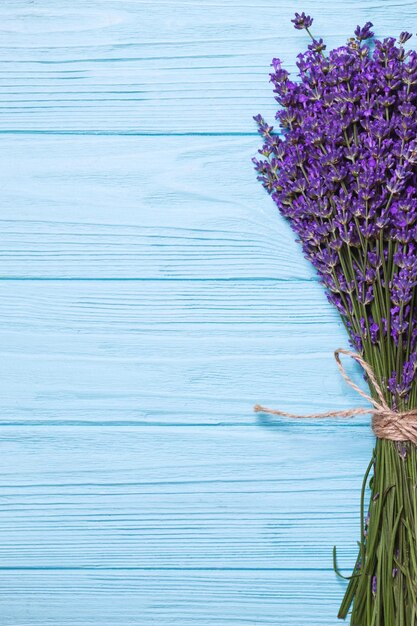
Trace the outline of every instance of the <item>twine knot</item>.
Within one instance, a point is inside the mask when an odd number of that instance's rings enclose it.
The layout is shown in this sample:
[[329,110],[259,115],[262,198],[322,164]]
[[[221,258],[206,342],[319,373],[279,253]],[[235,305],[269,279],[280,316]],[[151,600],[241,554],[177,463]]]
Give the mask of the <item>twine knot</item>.
[[[308,414],[295,414],[268,408],[256,404],[253,411],[299,419],[317,419],[339,417],[351,417],[362,414],[372,414],[372,428],[375,435],[381,439],[388,439],[394,441],[410,441],[417,445],[417,408],[405,411],[396,411],[389,406],[373,371],[370,365],[357,353],[340,348],[333,353],[340,373],[348,385],[371,404],[373,408],[359,407],[336,411]],[[347,374],[341,362],[340,354],[348,356],[358,362],[366,373],[371,384],[375,391],[377,399],[372,398],[356,385]]]

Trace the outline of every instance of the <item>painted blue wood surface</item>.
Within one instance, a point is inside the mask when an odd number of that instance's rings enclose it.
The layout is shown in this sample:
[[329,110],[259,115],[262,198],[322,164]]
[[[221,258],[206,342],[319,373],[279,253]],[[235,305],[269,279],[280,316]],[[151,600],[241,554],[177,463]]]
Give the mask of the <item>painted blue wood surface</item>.
[[279,54],[290,67],[306,39],[288,23],[295,8],[315,14],[315,31],[333,45],[343,42],[358,22],[373,21],[380,35],[416,29],[417,9],[412,0],[335,2],[310,0],[299,6],[280,0],[152,0],[4,0],[0,5],[1,262],[0,305],[1,362],[0,425],[0,626],[120,626],[333,625],[344,586],[332,573],[331,547],[337,543],[342,567],[352,565],[359,524],[359,488],[373,445],[366,417],[342,422],[307,423],[273,420],[251,413],[257,401],[297,412],[347,407],[359,400],[341,381],[332,358],[333,349],[346,343],[345,333],[291,235],[255,179],[249,159],[259,146],[251,116],[260,111],[273,119],[274,103],[268,82],[269,60]]

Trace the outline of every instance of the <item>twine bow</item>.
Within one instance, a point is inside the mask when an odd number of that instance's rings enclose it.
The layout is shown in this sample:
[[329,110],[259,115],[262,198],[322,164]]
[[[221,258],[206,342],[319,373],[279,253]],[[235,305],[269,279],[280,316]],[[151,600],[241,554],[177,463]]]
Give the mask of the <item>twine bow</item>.
[[[387,404],[380,386],[370,365],[357,353],[340,348],[334,351],[337,366],[344,380],[361,396],[370,402],[373,408],[359,407],[336,411],[308,414],[295,414],[268,408],[256,404],[253,411],[299,419],[317,419],[339,417],[350,417],[365,414],[372,414],[372,429],[377,438],[398,441],[410,441],[417,445],[417,407],[407,411],[395,411]],[[371,384],[375,391],[377,399],[372,398],[356,385],[347,374],[341,362],[340,354],[348,356],[358,362],[366,373]]]

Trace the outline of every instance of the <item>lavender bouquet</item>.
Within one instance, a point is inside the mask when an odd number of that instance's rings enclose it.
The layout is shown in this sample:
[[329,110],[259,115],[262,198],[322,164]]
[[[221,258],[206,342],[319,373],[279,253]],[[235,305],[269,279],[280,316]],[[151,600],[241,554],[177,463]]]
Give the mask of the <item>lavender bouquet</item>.
[[[310,30],[313,20],[303,13],[293,20],[296,29],[305,29],[312,39],[307,51],[297,57],[298,80],[292,81],[278,58],[273,60],[271,78],[279,108],[276,117],[281,131],[275,133],[259,114],[255,118],[264,142],[254,163],[259,179],[295,232],[306,256],[314,266],[331,303],[338,309],[357,359],[364,367],[370,390],[376,444],[363,484],[361,502],[361,526],[358,555],[337,617],[346,618],[349,613],[352,626],[417,626],[417,289],[417,52],[403,48],[412,35],[403,31],[398,38],[374,39],[370,22],[355,29],[355,38],[328,53],[322,39],[314,39]],[[364,506],[368,483],[371,492],[369,506]],[[323,415],[352,414],[354,410]]]

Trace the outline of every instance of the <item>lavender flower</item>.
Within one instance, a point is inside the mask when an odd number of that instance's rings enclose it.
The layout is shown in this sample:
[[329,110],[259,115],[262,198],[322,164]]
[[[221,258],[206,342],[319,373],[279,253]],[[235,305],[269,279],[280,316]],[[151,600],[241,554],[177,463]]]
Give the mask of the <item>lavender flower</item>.
[[[347,326],[352,344],[372,361],[372,345],[387,354],[391,340],[403,356],[391,362],[388,387],[396,407],[409,398],[415,379],[416,368],[410,355],[417,350],[417,309],[413,301],[417,283],[417,141],[417,52],[411,51],[405,55],[402,46],[411,36],[405,31],[399,36],[399,46],[393,37],[374,41],[373,51],[363,43],[373,37],[371,21],[355,29],[356,44],[348,43],[331,51],[325,57],[323,40],[314,40],[297,60],[298,80],[293,81],[278,59],[274,59],[270,76],[276,100],[280,106],[276,114],[278,133],[260,116],[255,117],[264,142],[259,154],[264,158],[253,160],[259,179],[295,232],[306,257],[314,266],[331,302],[336,306]],[[309,29],[313,19],[301,12],[292,20],[296,29]]]
[[404,32],[401,32],[399,38],[399,42],[401,45],[407,42],[412,36],[412,34],[406,31],[402,31]]
[[[292,79],[279,60],[274,58],[270,76],[277,104],[277,132],[259,115],[255,119],[264,142],[254,163],[258,178],[290,225],[325,289],[328,299],[338,310],[349,335],[350,343],[370,365],[390,407],[403,413],[399,419],[414,420],[417,403],[417,51],[404,51],[403,45],[412,37],[406,30],[397,38],[373,39],[372,22],[356,28],[355,35],[344,45],[325,53],[325,44],[310,33],[311,17],[297,13],[293,21],[295,29],[305,29],[311,38],[308,49],[297,57],[298,78]],[[416,626],[415,593],[417,586],[417,448],[412,442],[378,439],[371,464],[374,474],[370,482],[371,496],[368,515],[364,518],[364,489],[361,504],[361,531],[359,554],[337,617],[345,620],[350,610],[352,626],[390,626],[396,624]],[[394,419],[383,411],[373,419]]]
[[363,27],[357,26],[355,30],[355,35],[358,41],[361,41],[366,40],[372,38],[374,34],[371,30],[371,29],[373,25],[372,23],[368,21]]
[[313,19],[309,16],[307,16],[303,11],[301,14],[295,13],[295,16],[293,20],[291,20],[294,25],[294,29],[295,28],[299,30],[306,29],[310,28],[313,22]]

